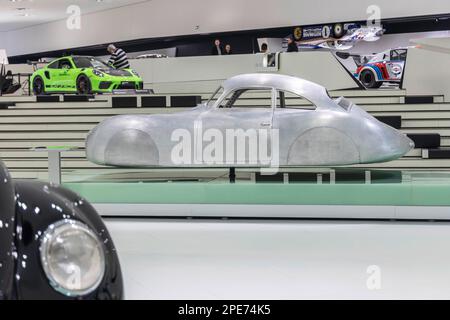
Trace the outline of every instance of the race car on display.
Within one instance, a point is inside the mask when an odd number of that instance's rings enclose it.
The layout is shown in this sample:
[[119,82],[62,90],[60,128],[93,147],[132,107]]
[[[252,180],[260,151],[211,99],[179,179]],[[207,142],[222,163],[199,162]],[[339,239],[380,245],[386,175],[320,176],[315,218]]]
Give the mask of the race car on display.
[[379,88],[385,82],[396,83],[400,83],[402,79],[405,63],[407,56],[407,48],[397,48],[388,50],[375,55],[366,63],[358,67],[354,75],[367,88]]
[[68,56],[53,61],[45,67],[34,72],[31,78],[32,90],[36,95],[40,95],[54,93],[75,93],[80,94],[103,93],[110,93],[114,90],[121,89],[133,89],[138,90],[143,89],[143,81],[137,72],[131,69],[127,69],[121,70],[115,69],[99,59],[94,57],[82,56]]

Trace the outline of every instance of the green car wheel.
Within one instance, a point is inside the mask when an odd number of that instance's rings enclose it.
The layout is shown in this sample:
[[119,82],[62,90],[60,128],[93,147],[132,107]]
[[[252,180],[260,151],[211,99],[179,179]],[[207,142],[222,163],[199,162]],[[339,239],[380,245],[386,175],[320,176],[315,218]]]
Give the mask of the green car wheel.
[[39,77],[34,78],[33,83],[33,91],[35,94],[36,95],[41,95],[45,94],[45,85],[41,77],[37,76]]
[[83,75],[80,75],[77,80],[77,93],[81,95],[90,94],[91,92],[91,84],[89,78]]

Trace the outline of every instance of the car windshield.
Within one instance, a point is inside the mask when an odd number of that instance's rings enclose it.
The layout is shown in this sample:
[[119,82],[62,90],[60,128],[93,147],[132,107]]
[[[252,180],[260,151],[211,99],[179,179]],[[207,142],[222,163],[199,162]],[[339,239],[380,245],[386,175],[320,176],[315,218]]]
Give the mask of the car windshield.
[[211,97],[208,101],[207,104],[209,106],[213,106],[217,100],[222,94],[224,90],[223,87],[219,87],[216,91]]
[[73,60],[77,68],[87,68],[104,69],[108,69],[110,68],[107,64],[100,60],[96,58],[90,57],[74,57]]

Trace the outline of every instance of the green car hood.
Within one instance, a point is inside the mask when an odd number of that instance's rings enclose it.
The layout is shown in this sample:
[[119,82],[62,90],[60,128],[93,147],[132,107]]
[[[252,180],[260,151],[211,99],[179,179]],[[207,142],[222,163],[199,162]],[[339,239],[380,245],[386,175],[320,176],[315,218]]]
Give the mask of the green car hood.
[[127,70],[122,70],[114,69],[110,68],[112,69],[96,69],[106,74],[111,76],[126,77],[132,77],[135,75],[131,73],[131,72]]

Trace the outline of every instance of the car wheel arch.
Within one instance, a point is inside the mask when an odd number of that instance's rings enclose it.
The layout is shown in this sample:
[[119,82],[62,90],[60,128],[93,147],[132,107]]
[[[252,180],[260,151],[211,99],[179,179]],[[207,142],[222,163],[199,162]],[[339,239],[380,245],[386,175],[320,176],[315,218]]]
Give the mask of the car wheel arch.
[[[37,75],[33,78],[32,82],[33,92],[38,95],[41,94],[45,94],[45,82],[42,76],[41,75]],[[41,92],[37,92],[36,89],[36,82],[39,81],[40,81],[42,85],[42,89]]]
[[148,132],[140,129],[128,128],[114,134],[105,145],[104,156],[105,164],[112,164],[122,166],[126,166],[136,162],[137,161],[144,166],[158,165],[160,160],[160,154],[159,149],[155,141]]
[[374,77],[375,81],[377,82],[381,81],[378,76],[377,72],[371,67],[369,67],[367,66],[360,70],[359,75],[359,79],[362,83],[363,82],[361,78],[363,73],[369,71],[367,72],[371,72]]
[[78,93],[79,90],[78,85],[80,78],[84,77],[87,81],[88,85],[87,93],[91,93],[92,91],[92,83],[90,77],[85,73],[81,73],[76,77],[75,86],[75,87]]
[[[328,165],[349,164],[348,162],[356,163],[361,163],[361,156],[360,149],[357,142],[347,133],[335,127],[329,126],[323,126],[306,129],[299,134],[290,145],[287,152],[286,159],[288,165],[297,164],[295,163],[309,165],[317,163],[320,165]],[[329,144],[334,144],[335,150],[343,152],[336,154],[335,162],[324,159],[312,159],[321,154],[321,147],[328,151],[332,150]],[[322,138],[329,138],[328,144],[324,143],[325,141],[314,141]],[[346,159],[353,159],[346,162]],[[342,140],[340,143],[338,137]]]

